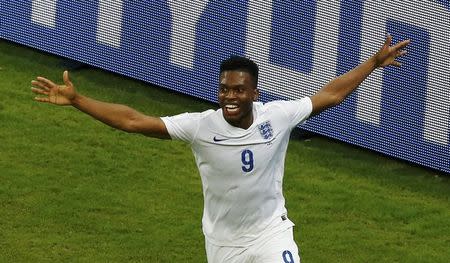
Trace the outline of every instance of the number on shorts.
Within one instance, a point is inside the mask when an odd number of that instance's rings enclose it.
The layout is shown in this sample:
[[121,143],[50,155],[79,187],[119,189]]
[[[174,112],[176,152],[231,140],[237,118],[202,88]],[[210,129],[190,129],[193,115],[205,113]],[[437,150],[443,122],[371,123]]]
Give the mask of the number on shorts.
[[292,253],[288,250],[286,250],[282,253],[282,257],[284,261],[284,263],[295,263],[294,260]]
[[243,164],[242,169],[244,172],[248,172],[252,171],[254,167],[253,152],[247,149],[241,153],[241,157],[242,163]]

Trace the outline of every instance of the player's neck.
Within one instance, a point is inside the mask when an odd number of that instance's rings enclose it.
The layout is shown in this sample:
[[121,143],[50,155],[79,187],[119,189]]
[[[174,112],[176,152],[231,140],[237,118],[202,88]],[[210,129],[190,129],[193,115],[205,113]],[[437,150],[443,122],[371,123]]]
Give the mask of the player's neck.
[[246,116],[235,122],[228,120],[227,121],[229,124],[235,127],[237,127],[245,130],[249,128],[253,123],[253,113],[251,113]]

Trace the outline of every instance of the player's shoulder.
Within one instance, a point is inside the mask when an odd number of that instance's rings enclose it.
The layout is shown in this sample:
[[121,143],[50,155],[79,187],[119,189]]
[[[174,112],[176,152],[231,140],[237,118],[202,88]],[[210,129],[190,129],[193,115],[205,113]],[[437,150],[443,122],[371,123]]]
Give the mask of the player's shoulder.
[[194,118],[201,119],[207,118],[216,113],[217,113],[217,110],[209,109],[207,110],[206,110],[202,112],[200,112],[192,113],[192,117]]
[[302,97],[304,98],[292,99],[288,99],[282,100],[284,99],[270,101],[263,104],[264,107],[281,107],[292,104],[302,104],[307,103],[311,100],[310,99],[309,97]]
[[264,112],[268,112],[272,113],[281,112],[285,114],[289,115],[288,112],[297,111],[304,108],[309,108],[311,103],[311,101],[309,97],[303,97],[303,98],[287,100],[275,100],[265,103],[261,106],[261,111]]
[[293,102],[290,101],[292,100],[274,100],[268,102],[257,104],[259,105],[255,105],[258,107],[263,111],[271,111],[279,109],[281,109],[287,105]]
[[208,117],[210,115],[214,113],[215,111],[211,109],[200,112],[187,112],[183,113],[173,116],[173,118],[177,118],[190,119],[196,121],[201,120]]

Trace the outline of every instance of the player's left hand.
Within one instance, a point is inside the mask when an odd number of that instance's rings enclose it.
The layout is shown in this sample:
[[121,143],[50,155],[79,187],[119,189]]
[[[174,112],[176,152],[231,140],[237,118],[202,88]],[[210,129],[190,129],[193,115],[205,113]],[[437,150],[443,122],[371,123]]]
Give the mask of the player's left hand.
[[407,52],[406,50],[402,50],[410,43],[410,40],[408,39],[400,42],[395,45],[391,46],[392,41],[392,37],[389,33],[386,38],[385,42],[381,48],[375,55],[376,66],[378,67],[382,67],[391,66],[389,65],[400,67],[401,63],[395,60],[398,58],[406,54]]

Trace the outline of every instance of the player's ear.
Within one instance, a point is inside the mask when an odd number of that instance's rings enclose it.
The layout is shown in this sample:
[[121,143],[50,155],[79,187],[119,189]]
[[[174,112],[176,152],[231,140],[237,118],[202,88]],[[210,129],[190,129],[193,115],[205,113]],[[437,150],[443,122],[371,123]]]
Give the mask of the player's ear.
[[257,101],[259,97],[259,89],[255,88],[254,87],[253,101]]

